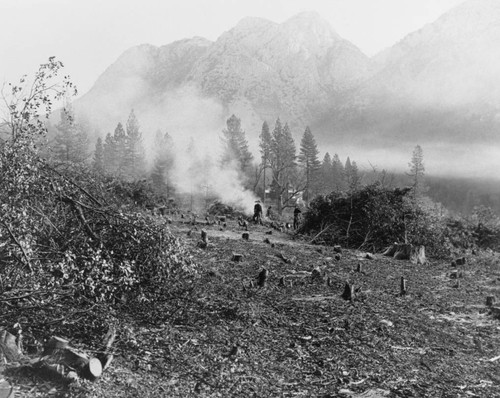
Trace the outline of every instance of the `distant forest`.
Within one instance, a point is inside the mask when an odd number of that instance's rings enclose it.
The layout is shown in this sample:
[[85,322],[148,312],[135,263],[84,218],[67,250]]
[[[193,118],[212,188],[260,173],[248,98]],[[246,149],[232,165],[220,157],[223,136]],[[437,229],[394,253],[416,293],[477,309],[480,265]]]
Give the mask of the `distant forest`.
[[[325,195],[333,191],[351,192],[364,186],[376,183],[388,188],[399,188],[412,185],[414,176],[410,169],[405,173],[394,173],[383,170],[359,170],[356,161],[348,157],[342,161],[337,154],[326,153],[320,158],[320,150],[310,129],[306,127],[298,148],[287,123],[277,119],[272,129],[264,122],[259,138],[260,153],[256,156],[250,152],[246,135],[241,126],[241,121],[235,114],[230,117],[221,133],[221,154],[219,159],[191,159],[186,164],[185,155],[193,154],[194,140],[185,148],[178,148],[169,132],[158,130],[155,134],[153,151],[144,149],[143,136],[138,119],[132,109],[125,125],[118,123],[113,133],[107,133],[104,139],[100,138],[94,143],[90,142],[90,124],[86,121],[78,122],[70,106],[61,111],[61,120],[52,130],[47,152],[53,162],[87,164],[100,174],[121,178],[125,181],[148,180],[159,195],[168,198],[176,195],[176,179],[193,179],[192,188],[199,196],[209,184],[198,178],[208,166],[207,162],[215,163],[221,168],[232,168],[237,170],[241,184],[257,196],[275,203],[279,212],[296,204],[299,196],[307,205],[316,195]],[[452,213],[469,216],[479,207],[487,207],[500,215],[500,186],[492,181],[467,178],[425,176],[425,155],[421,147],[420,152],[422,167],[420,178],[423,185],[423,191],[432,201],[440,204]],[[182,178],[174,175],[179,173],[179,163],[184,167]],[[408,154],[408,161],[412,160],[412,154]],[[146,159],[146,153],[154,159]]]

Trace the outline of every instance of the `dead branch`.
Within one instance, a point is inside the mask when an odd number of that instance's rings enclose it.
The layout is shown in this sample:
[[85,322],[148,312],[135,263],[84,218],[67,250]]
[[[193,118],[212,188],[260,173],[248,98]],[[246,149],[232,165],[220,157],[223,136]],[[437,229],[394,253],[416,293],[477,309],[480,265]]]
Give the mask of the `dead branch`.
[[4,222],[1,222],[3,226],[8,230],[9,235],[14,242],[20,249],[30,272],[33,273],[33,269],[31,263],[31,262],[25,250],[19,241],[16,237],[8,224]]

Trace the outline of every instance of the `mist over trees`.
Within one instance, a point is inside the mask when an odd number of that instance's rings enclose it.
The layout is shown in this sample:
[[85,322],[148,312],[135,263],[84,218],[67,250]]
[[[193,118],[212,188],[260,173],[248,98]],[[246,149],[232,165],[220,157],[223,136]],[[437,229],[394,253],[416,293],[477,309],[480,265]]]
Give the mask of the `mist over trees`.
[[[125,123],[118,121],[114,130],[91,141],[91,121],[80,120],[75,116],[70,101],[65,108],[61,110],[59,122],[50,128],[54,132],[45,151],[53,163],[64,165],[89,165],[95,173],[120,179],[126,182],[145,181],[155,193],[166,200],[187,192],[201,203],[216,199],[220,190],[212,181],[218,172],[207,172],[215,168],[235,171],[235,183],[273,207],[279,215],[291,206],[306,206],[317,196],[337,192],[353,193],[372,183],[376,182],[387,188],[411,186],[414,199],[431,197],[452,211],[472,216],[478,206],[491,207],[495,212],[500,212],[500,201],[497,195],[492,195],[490,187],[484,184],[477,188],[471,182],[427,176],[425,172],[424,149],[418,144],[409,156],[408,171],[401,174],[380,170],[359,169],[358,161],[349,156],[342,160],[337,153],[322,152],[311,129],[306,125],[298,145],[288,123],[278,118],[271,127],[266,120],[258,133],[258,154],[252,154],[242,120],[235,114],[230,115],[220,133],[219,155],[217,159],[212,158],[213,154],[203,150],[203,159],[194,159],[190,151],[185,152],[175,144],[173,137],[164,130],[158,129],[154,134],[141,130],[140,117],[132,109]],[[154,137],[147,148],[144,142],[143,135]],[[180,182],[185,187],[181,190],[176,189]],[[254,201],[249,195],[246,202]],[[196,183],[188,183],[193,178]]]

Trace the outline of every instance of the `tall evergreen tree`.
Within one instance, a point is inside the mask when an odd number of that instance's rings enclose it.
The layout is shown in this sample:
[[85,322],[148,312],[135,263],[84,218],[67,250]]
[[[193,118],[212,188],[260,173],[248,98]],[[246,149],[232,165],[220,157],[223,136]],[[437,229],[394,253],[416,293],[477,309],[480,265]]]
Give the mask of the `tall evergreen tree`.
[[261,133],[259,137],[260,138],[259,147],[260,145],[261,160],[261,169],[263,173],[263,199],[265,202],[266,196],[265,197],[266,190],[266,186],[267,182],[266,177],[266,171],[270,166],[271,151],[272,139],[269,129],[269,127],[266,121],[263,122]]
[[304,170],[306,178],[306,186],[304,194],[306,203],[309,203],[311,198],[317,191],[318,170],[320,169],[321,163],[318,159],[318,155],[319,153],[315,139],[309,127],[307,126],[303,135],[300,146],[300,152],[298,158],[299,163],[301,164]]
[[103,175],[105,171],[104,154],[104,149],[103,145],[102,138],[99,137],[97,140],[94,153],[93,161],[92,165],[95,172],[99,174]]
[[132,180],[139,179],[145,175],[146,168],[145,153],[142,140],[142,135],[139,128],[139,124],[134,112],[134,110],[131,110],[126,125],[126,136],[123,163],[123,174],[125,178]]
[[58,162],[80,164],[86,162],[89,156],[89,141],[86,129],[76,123],[74,113],[70,104],[66,108],[61,110],[61,120],[56,126],[57,133],[54,138],[53,153],[53,159]]
[[333,191],[333,169],[332,160],[330,155],[327,151],[323,159],[319,172],[320,175],[318,187],[319,187],[318,193],[325,195]]
[[156,133],[154,141],[155,145],[154,149],[155,153],[152,175],[152,179],[158,193],[165,195],[168,199],[172,194],[173,185],[171,182],[171,174],[174,164],[174,154],[172,137],[167,132],[163,134],[159,129]]
[[345,181],[345,168],[343,164],[338,155],[339,154],[334,154],[332,161],[332,168],[333,180],[332,178],[333,189],[339,192],[340,191],[344,190],[346,186]]
[[426,190],[425,185],[425,169],[423,159],[423,151],[419,144],[414,149],[410,163],[409,162],[410,171],[408,175],[411,179],[411,185],[414,196],[416,198],[420,197]]
[[122,177],[124,168],[123,167],[126,145],[126,134],[122,124],[118,123],[112,136],[109,132],[106,136],[103,147],[103,152],[104,164],[106,173],[109,174]]
[[239,169],[244,175],[249,171],[253,157],[249,149],[245,134],[241,127],[241,120],[233,114],[226,122],[226,128],[222,131],[223,135],[222,139],[224,147],[221,162],[224,167],[233,161],[237,161]]
[[293,187],[293,180],[296,164],[296,147],[288,125],[282,126],[280,119],[278,117],[272,135],[271,143],[270,162],[270,166],[272,173],[272,186],[275,196],[277,204],[277,211],[281,214],[284,204],[291,199],[288,194],[289,188]]

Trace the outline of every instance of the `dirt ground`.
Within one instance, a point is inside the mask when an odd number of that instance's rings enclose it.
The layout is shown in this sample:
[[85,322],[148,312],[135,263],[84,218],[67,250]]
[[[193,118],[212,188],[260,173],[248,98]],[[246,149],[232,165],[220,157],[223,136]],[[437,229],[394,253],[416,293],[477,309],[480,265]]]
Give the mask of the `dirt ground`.
[[[429,259],[428,264],[415,266],[408,261],[398,261],[375,253],[371,260],[366,253],[343,249],[340,255],[331,247],[309,245],[306,238],[297,237],[290,231],[280,232],[265,226],[249,224],[249,240],[242,239],[245,229],[230,219],[227,226],[199,224],[193,227],[185,219],[175,218],[170,228],[187,246],[194,262],[201,264],[201,275],[190,291],[173,301],[138,312],[130,308],[114,315],[120,323],[115,360],[99,380],[93,383],[83,382],[65,387],[18,372],[7,372],[3,377],[13,385],[17,396],[128,397],[325,397],[375,398],[380,397],[500,397],[500,323],[485,305],[487,295],[500,295],[500,256],[494,253],[466,254],[467,263],[459,268],[460,278],[452,278],[450,261]],[[69,333],[75,329],[55,324],[43,331],[48,335]],[[354,300],[344,300],[341,296],[347,281],[354,287]],[[265,286],[258,286],[257,277],[264,267],[269,272]],[[202,227],[208,234],[208,248],[198,247]],[[85,345],[84,331],[81,335],[63,336]],[[407,280],[407,295],[400,295],[401,276]],[[233,261],[233,254],[242,254],[242,261]],[[31,313],[26,309],[23,316],[30,317]],[[42,334],[42,328],[32,332]]]

